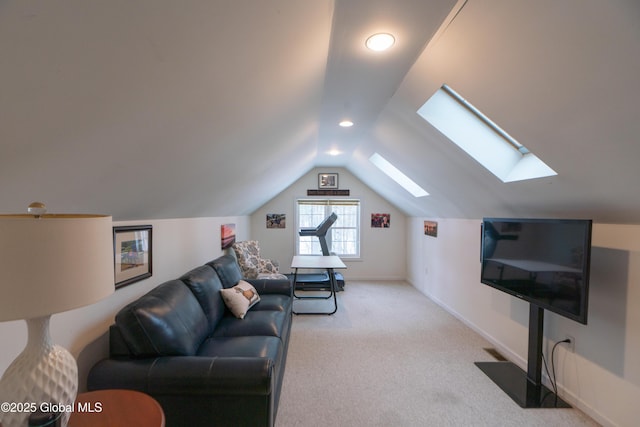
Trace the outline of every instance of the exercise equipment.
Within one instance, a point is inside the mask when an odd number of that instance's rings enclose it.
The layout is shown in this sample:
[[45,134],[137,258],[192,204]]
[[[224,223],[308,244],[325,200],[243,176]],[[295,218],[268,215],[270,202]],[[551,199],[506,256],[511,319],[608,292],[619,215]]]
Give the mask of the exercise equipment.
[[[302,228],[298,231],[300,236],[313,236],[318,237],[320,244],[323,256],[331,256],[326,239],[326,235],[332,225],[334,224],[338,217],[336,213],[333,212],[323,220],[317,227],[309,228]],[[296,282],[294,285],[296,289],[303,290],[325,290],[330,288],[330,278],[327,272],[318,273],[298,274]],[[341,273],[334,273],[337,287],[336,291],[340,291],[344,290],[344,279]],[[294,275],[287,275],[292,277]]]
[[338,219],[337,215],[333,211],[329,216],[322,221],[317,227],[313,228],[302,228],[298,231],[300,236],[317,236],[319,240],[321,247],[323,256],[328,256],[332,254],[330,254],[326,240],[326,234],[329,229],[334,223]]

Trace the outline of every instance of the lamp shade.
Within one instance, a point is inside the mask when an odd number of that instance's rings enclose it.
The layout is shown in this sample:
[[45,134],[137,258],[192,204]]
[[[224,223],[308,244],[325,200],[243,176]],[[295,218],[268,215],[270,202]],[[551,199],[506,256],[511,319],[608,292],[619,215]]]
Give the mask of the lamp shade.
[[0,321],[35,318],[65,311],[94,303],[112,293],[114,289],[112,221],[110,216],[65,214],[48,214],[37,217],[30,215],[0,215],[0,287],[2,294],[0,301]]

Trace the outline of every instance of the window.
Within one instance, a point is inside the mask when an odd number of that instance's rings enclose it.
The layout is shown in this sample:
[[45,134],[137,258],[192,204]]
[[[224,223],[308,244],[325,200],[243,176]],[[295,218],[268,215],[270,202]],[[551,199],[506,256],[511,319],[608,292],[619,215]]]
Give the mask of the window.
[[429,193],[403,173],[383,157],[376,152],[369,159],[373,164],[407,191],[417,198],[420,197],[428,196]]
[[466,100],[447,85],[443,85],[418,111],[418,114],[505,183],[557,175],[557,173]]
[[[360,201],[353,199],[332,200],[328,199],[299,199],[297,203],[297,229],[304,228],[314,228],[333,212],[339,217],[326,234],[326,240],[329,251],[341,257],[352,258],[358,258],[360,254]],[[296,233],[296,247],[298,255],[322,255],[319,239],[315,236],[300,236]]]

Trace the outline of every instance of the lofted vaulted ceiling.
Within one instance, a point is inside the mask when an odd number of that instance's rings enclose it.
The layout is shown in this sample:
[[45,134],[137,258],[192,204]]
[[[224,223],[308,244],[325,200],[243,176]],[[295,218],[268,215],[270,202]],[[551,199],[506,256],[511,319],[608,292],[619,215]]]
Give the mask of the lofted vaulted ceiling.
[[[301,0],[112,0],[108,1],[64,0],[0,0],[0,211],[21,212],[32,200],[44,201],[52,211],[109,213],[117,220],[243,215],[250,214],[314,167],[344,167],[410,216],[477,218],[484,216],[553,216],[591,218],[601,222],[640,222],[640,111],[637,106],[640,90],[640,4],[635,0]],[[554,177],[504,184],[419,117],[415,111],[444,83],[454,88],[558,172]],[[367,161],[376,151],[431,193],[428,197],[414,198]],[[386,53],[368,51],[364,46],[365,37],[382,30],[395,34],[396,44]],[[347,130],[337,126],[340,119],[351,118],[356,124]]]

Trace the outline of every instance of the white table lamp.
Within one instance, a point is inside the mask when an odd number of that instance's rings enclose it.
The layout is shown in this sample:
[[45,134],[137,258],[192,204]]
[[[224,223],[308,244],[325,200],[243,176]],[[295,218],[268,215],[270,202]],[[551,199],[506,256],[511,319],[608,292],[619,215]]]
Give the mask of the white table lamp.
[[[114,290],[112,221],[109,215],[46,214],[43,204],[32,204],[29,209],[30,215],[0,215],[0,321],[25,319],[28,327],[28,340],[25,348],[5,371],[0,382],[0,402],[33,403],[38,406],[43,403],[54,403],[62,405],[73,405],[78,389],[77,365],[75,359],[66,349],[52,343],[49,333],[49,322],[51,315],[94,303],[111,294]],[[26,426],[32,408],[26,411],[10,412],[0,411],[0,421],[3,426]],[[66,412],[62,416],[63,426],[67,423],[70,413]]]

